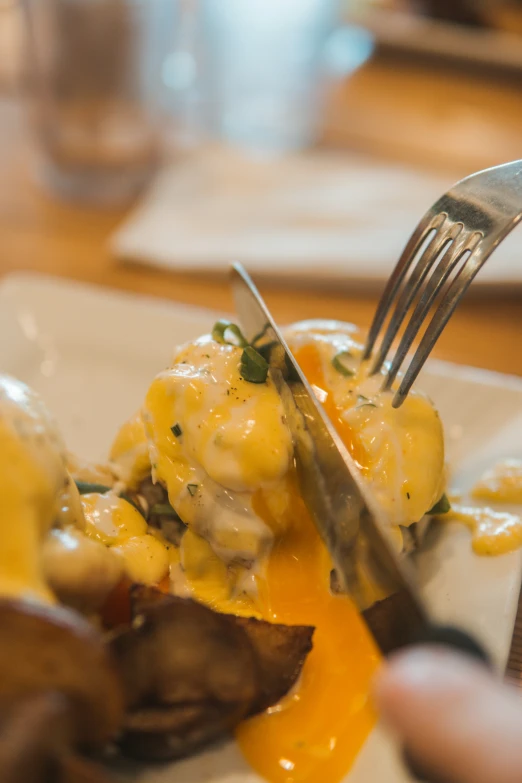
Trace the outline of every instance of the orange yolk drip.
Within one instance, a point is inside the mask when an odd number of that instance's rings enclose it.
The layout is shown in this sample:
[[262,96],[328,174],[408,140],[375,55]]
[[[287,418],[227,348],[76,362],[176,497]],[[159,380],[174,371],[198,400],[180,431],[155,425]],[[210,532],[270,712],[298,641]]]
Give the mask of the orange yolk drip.
[[341,411],[336,405],[330,390],[328,389],[321,365],[321,359],[318,349],[312,343],[302,347],[295,352],[296,359],[309,382],[323,392],[321,403],[330,420],[353,458],[357,463],[360,469],[364,472],[367,467],[364,450],[350,427],[341,416]]
[[[275,541],[265,573],[258,581],[261,613],[267,620],[288,624],[314,625],[313,649],[307,659],[298,685],[283,701],[263,714],[243,723],[237,731],[237,738],[244,755],[257,772],[273,783],[338,783],[347,773],[375,722],[375,716],[368,698],[370,683],[379,661],[379,655],[371,637],[350,599],[330,592],[330,558],[295,487],[292,492],[294,499],[284,531],[278,528],[260,494],[255,498],[255,511],[273,527]],[[297,358],[313,384],[321,386],[319,359],[310,355],[309,362],[301,355]],[[344,426],[340,432],[351,451],[356,445],[327,398],[325,406],[335,423]]]

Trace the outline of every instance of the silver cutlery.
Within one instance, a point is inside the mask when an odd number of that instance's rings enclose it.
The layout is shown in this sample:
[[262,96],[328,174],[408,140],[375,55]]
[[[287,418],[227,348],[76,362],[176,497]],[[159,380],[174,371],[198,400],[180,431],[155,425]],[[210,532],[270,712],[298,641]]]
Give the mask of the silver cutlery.
[[[404,372],[394,396],[393,404],[396,408],[402,404],[442,331],[474,278],[495,249],[522,218],[522,159],[476,173],[458,182],[429,209],[416,227],[386,285],[369,332],[363,357],[372,361],[372,373],[381,369],[402,326],[404,331],[387,370],[383,387],[390,390],[400,370]],[[424,327],[425,331],[406,369],[405,362],[411,346]]]

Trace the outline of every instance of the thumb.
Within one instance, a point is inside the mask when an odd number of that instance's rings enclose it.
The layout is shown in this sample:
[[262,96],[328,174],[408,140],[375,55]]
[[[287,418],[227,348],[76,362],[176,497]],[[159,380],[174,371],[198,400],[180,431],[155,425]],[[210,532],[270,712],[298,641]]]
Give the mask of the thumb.
[[384,719],[398,734],[413,756],[440,778],[465,783],[520,783],[522,779],[522,698],[514,688],[500,683],[482,666],[471,659],[441,648],[428,646],[400,652],[391,658],[378,675],[375,685],[375,699]]

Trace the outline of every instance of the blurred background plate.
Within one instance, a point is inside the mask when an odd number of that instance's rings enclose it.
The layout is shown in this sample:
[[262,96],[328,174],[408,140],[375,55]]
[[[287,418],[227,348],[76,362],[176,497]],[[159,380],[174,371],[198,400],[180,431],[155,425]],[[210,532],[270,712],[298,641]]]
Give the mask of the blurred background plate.
[[522,38],[517,32],[459,24],[443,20],[431,18],[410,12],[368,7],[356,17],[375,37],[376,43],[384,48],[404,53],[433,56],[462,64],[506,69],[518,72],[522,72]]
[[[223,147],[212,147],[164,169],[150,190],[111,238],[111,251],[123,261],[178,271],[196,271],[214,275],[227,275],[232,260],[243,262],[250,271],[263,278],[302,287],[345,289],[383,287],[411,232],[426,209],[456,181],[461,175],[407,166],[364,154],[317,151],[275,159],[253,158]],[[522,269],[519,231],[515,231],[502,245],[475,280],[472,293],[522,286]]]

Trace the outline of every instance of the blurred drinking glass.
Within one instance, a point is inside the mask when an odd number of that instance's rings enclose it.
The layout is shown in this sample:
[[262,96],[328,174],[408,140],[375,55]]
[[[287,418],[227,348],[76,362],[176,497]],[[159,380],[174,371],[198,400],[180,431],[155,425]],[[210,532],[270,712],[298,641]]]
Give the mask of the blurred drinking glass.
[[170,50],[176,24],[177,0],[23,0],[27,31],[27,61],[32,119],[39,143],[41,172],[46,183],[60,195],[87,202],[110,205],[128,200],[149,180],[157,165],[161,150],[162,110],[162,66]]
[[204,38],[206,42],[206,68],[214,123],[222,137],[232,144],[252,150],[279,153],[306,147],[315,140],[320,123],[327,78],[324,50],[337,22],[339,0],[201,0]]

